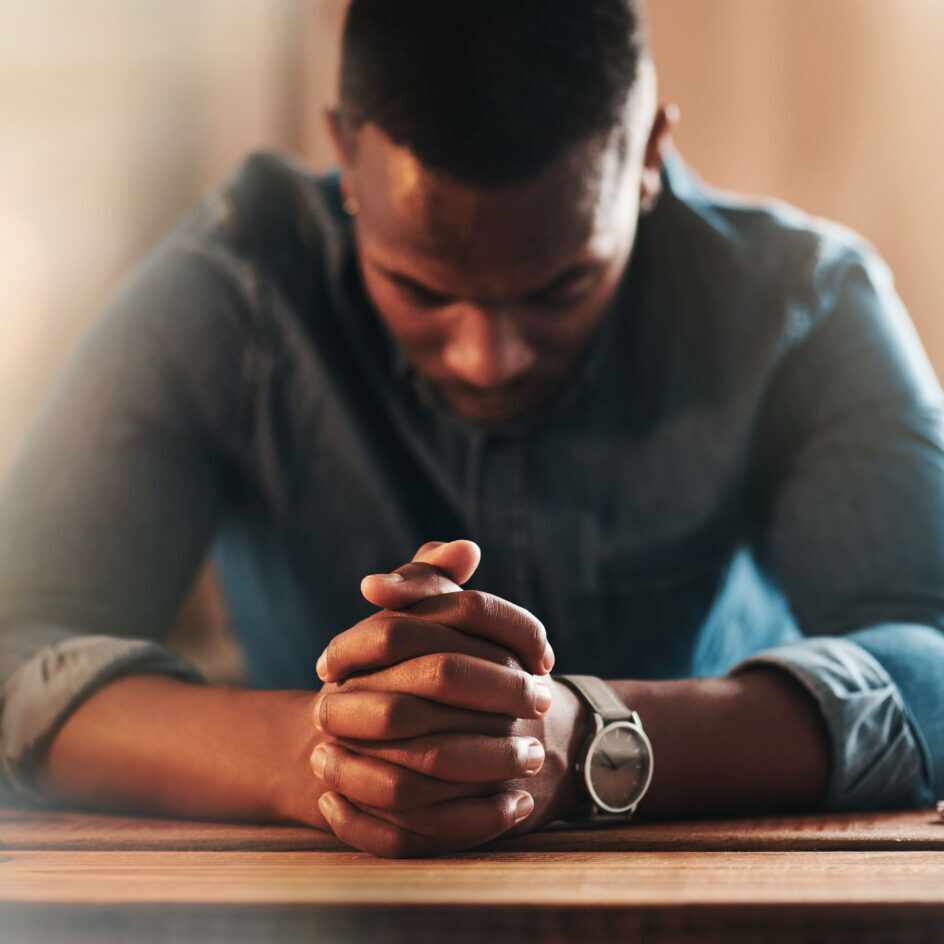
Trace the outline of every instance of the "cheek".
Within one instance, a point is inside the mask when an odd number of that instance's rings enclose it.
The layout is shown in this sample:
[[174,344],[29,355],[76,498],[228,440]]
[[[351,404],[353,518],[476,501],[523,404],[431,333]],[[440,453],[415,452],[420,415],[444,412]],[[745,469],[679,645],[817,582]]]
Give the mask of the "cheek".
[[616,286],[600,286],[576,306],[564,312],[550,313],[536,313],[529,318],[529,333],[536,347],[563,356],[576,356],[593,337],[601,326],[612,303]]
[[372,278],[365,272],[364,281],[365,289],[381,321],[393,337],[416,363],[436,358],[446,342],[445,332],[435,312],[424,309],[418,309],[404,302],[398,291],[382,280]]

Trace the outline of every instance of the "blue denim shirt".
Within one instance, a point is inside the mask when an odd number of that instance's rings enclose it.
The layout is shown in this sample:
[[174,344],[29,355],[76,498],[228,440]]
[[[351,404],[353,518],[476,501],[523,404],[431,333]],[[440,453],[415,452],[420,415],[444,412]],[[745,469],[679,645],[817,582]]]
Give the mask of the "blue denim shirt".
[[160,246],[128,282],[83,344],[37,422],[0,497],[0,743],[4,791],[38,798],[30,770],[70,711],[105,682],[125,672],[161,671],[199,680],[199,673],[160,644],[202,559],[214,553],[253,686],[316,688],[315,660],[330,638],[371,612],[357,590],[363,574],[393,569],[429,539],[473,538],[484,551],[474,584],[529,608],[546,624],[562,671],[641,679],[718,675],[758,664],[776,665],[807,687],[822,711],[831,739],[831,774],[823,805],[838,809],[925,804],[944,782],[944,714],[938,706],[944,675],[944,436],[941,393],[882,263],[852,234],[779,205],[744,204],[701,188],[676,157],[669,161],[662,200],[641,222],[633,256],[608,319],[557,396],[527,418],[495,432],[468,423],[439,403],[390,338],[364,294],[335,176],[316,179],[284,157],[258,154]]

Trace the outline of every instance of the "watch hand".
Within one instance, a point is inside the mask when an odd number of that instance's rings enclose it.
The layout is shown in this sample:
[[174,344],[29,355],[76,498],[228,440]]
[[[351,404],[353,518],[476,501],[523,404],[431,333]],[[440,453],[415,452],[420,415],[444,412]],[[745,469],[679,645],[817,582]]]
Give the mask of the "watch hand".
[[618,765],[614,764],[612,760],[606,752],[601,749],[599,752],[601,756],[604,760],[607,767],[616,770]]

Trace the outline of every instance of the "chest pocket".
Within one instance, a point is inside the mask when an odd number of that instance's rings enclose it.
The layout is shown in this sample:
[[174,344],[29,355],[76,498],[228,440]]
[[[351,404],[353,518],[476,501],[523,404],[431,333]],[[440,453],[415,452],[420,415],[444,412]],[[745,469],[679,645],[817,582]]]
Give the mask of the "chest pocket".
[[698,634],[723,581],[730,555],[719,553],[703,560],[662,571],[646,573],[621,573],[606,568],[601,574],[598,588],[583,595],[579,605],[582,622],[579,671],[610,678],[676,678],[690,675]]

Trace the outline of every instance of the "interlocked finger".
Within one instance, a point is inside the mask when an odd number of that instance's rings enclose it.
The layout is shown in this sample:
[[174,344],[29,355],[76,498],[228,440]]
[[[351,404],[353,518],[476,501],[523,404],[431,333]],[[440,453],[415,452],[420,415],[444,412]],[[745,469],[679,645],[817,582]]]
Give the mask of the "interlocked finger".
[[551,704],[551,690],[545,679],[534,676],[529,673],[471,656],[447,652],[421,656],[375,672],[350,678],[342,686],[343,691],[381,691],[411,694],[449,706],[483,712],[504,714],[519,718],[539,718],[546,714]]
[[362,757],[336,744],[323,742],[316,747],[311,756],[311,768],[327,789],[335,790],[354,802],[388,810],[406,810],[439,803],[447,800],[494,793],[497,786],[493,783],[464,783],[439,780],[373,757]]
[[326,682],[339,682],[353,674],[386,667],[420,656],[441,652],[454,652],[473,656],[507,666],[520,667],[509,650],[486,640],[429,620],[389,611],[384,611],[362,621],[333,638],[318,661],[317,667],[320,678]]
[[475,734],[450,734],[429,736],[393,742],[347,742],[342,746],[361,756],[376,758],[440,780],[464,782],[491,782],[530,777],[538,773],[544,763],[545,753],[540,741],[532,737],[491,737]]
[[428,597],[414,604],[405,611],[410,615],[447,625],[466,633],[483,638],[512,652],[528,670],[545,675],[554,665],[554,655],[542,623],[527,610],[498,596],[476,590],[462,590]]
[[534,807],[533,799],[526,791],[512,790],[488,797],[453,801],[405,813],[381,813],[369,806],[361,807],[352,803],[336,792],[325,792],[319,802],[319,808],[335,835],[345,843],[378,856],[396,858],[430,856],[476,846],[499,836],[529,815]]
[[498,737],[509,735],[513,722],[507,715],[470,711],[438,704],[417,696],[394,692],[348,691],[333,691],[320,697],[316,702],[314,720],[316,727],[334,737],[371,741],[377,740],[390,741],[448,732],[478,733]]

